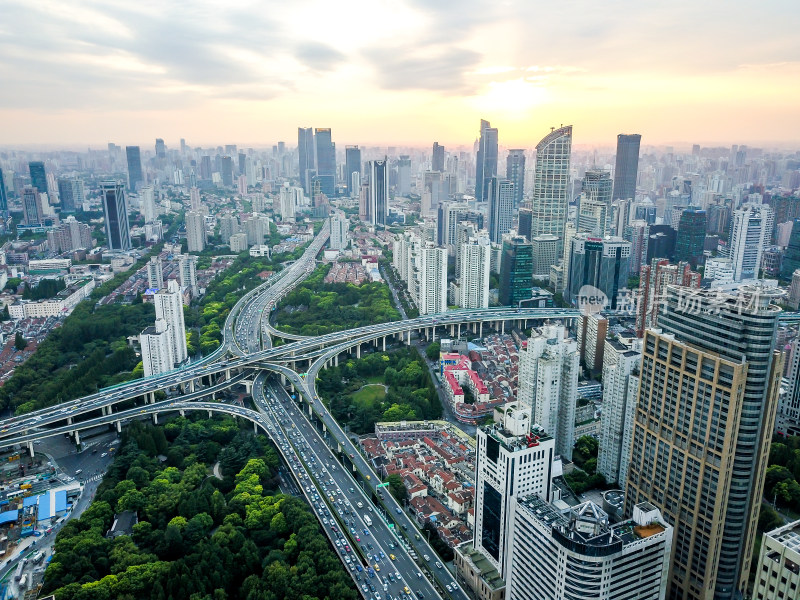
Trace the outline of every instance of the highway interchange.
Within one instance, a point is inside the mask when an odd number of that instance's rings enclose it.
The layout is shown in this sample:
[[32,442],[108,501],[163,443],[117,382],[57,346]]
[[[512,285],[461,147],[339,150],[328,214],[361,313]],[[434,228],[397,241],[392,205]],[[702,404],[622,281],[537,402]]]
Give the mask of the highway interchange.
[[[269,325],[269,313],[281,298],[315,269],[316,257],[327,240],[329,228],[327,222],[302,257],[241,298],[226,319],[221,347],[204,359],[165,374],[108,388],[86,397],[0,422],[0,443],[10,445],[73,432],[77,443],[79,430],[114,423],[118,428],[128,419],[168,411],[204,410],[235,415],[251,421],[271,436],[364,598],[468,598],[445,567],[438,566],[436,554],[395,499],[381,487],[377,474],[318,398],[315,387],[318,371],[337,359],[338,355],[371,343],[378,345],[395,336],[409,342],[411,332],[450,327],[453,332],[471,324],[477,331],[485,322],[497,326],[512,321],[577,318],[580,312],[569,309],[521,309],[501,308],[459,311],[370,326],[312,338],[282,334]],[[242,382],[251,387],[256,410],[202,399]],[[277,376],[298,395],[299,404],[288,397]],[[270,334],[294,341],[273,348]],[[135,407],[114,411],[114,404],[139,400]],[[377,564],[381,570],[371,577],[358,569]],[[156,402],[154,391],[166,390],[168,399]],[[304,378],[295,370],[298,362],[309,367]]]

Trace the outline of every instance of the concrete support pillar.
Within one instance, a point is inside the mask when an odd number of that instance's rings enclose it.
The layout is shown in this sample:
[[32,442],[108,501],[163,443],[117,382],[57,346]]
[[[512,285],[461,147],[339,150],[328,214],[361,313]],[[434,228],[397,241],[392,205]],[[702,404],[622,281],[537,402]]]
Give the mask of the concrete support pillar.
[[29,456],[32,457],[34,456],[34,449],[33,442],[31,441],[29,441],[27,445],[28,449]]
[[68,417],[67,420],[67,424],[69,425],[73,424],[73,419],[72,417]]
[[253,425],[255,434],[256,433],[258,432],[258,427],[256,422],[254,420]]
[[121,421],[116,421],[115,423],[116,429],[118,434],[121,433]]
[[323,433],[326,433],[327,431],[326,425],[323,421],[322,424],[322,429]]
[[80,445],[80,435],[78,430],[76,430],[72,433],[74,433],[74,437],[75,443],[76,445]]
[[356,353],[357,359],[360,359],[361,357],[361,352],[360,343],[356,345]]
[[154,404],[155,402],[155,392],[149,392],[148,396],[149,398],[149,402],[150,404]]
[[212,417],[212,411],[210,410],[206,411],[208,412],[208,418],[211,419]]
[[461,334],[461,323],[459,323],[457,329],[457,336],[460,340]]
[[479,337],[482,338],[483,336],[482,331],[483,327],[483,323],[482,320],[479,324]]
[[313,416],[313,404],[310,402],[309,401],[308,408],[308,414],[310,420]]
[[505,320],[501,321],[501,334],[504,334],[505,324]]
[[432,341],[435,342],[436,340],[436,329],[435,325],[432,329]]
[[407,345],[411,346],[411,332],[412,331],[408,330],[407,335]]
[[180,408],[179,413],[181,417],[185,417],[185,410]]
[[455,329],[455,325],[451,323],[450,326],[450,336],[453,337],[454,335]]
[[154,412],[153,414],[152,412],[153,423],[157,425],[158,423],[158,414]]
[[225,372],[225,376],[226,380],[230,380],[231,378],[231,376],[230,369],[226,369]]
[[334,355],[334,366],[337,366],[338,368],[338,354]]
[[382,341],[382,351],[385,352],[386,350],[386,336],[383,336]]
[[216,399],[216,392],[212,392],[211,397],[212,401],[215,401]]
[[280,376],[282,385],[285,385],[286,383],[286,376],[282,372]]

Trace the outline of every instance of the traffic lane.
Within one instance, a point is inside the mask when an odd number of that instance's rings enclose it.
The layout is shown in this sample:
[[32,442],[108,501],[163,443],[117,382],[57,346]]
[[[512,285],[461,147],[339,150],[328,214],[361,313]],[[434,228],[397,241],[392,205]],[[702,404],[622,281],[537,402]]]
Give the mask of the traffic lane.
[[[383,552],[385,557],[377,562],[384,563],[386,567],[392,567],[392,572],[406,571],[399,582],[392,582],[387,580],[387,587],[392,588],[397,587],[397,593],[407,585],[411,588],[414,577],[418,580],[416,589],[422,589],[418,586],[426,587],[417,575],[420,571],[417,565],[406,553],[399,544],[394,548],[389,547],[389,541],[393,544],[398,541],[385,522],[375,511],[373,525],[369,528],[361,516],[369,511],[367,507],[373,505],[370,498],[364,493],[360,486],[349,477],[342,468],[337,468],[330,477],[339,484],[339,489],[345,498],[344,489],[349,485],[359,492],[364,502],[363,514],[355,511],[355,505],[351,504],[361,526],[366,527],[371,531],[378,547],[377,553]],[[295,425],[299,433],[319,437],[319,433],[306,420],[304,416],[293,403],[289,403],[287,395],[287,404],[281,404],[285,413]],[[319,447],[323,445],[334,465],[337,461],[335,456],[320,438],[318,443],[307,444],[318,460],[323,461],[322,457],[318,453]],[[388,558],[389,554],[395,554],[397,560],[393,561]],[[436,594],[432,586],[428,592]],[[369,563],[374,564],[375,560]],[[285,390],[281,390],[285,395]]]
[[[308,395],[313,398],[314,406],[329,430],[334,431],[339,431],[345,438],[344,446],[351,455],[351,459],[362,472],[369,474],[377,481],[369,483],[371,490],[377,491],[378,480],[374,471],[348,438],[344,434],[338,425],[313,391],[313,383],[308,382],[315,382],[315,376],[319,369],[312,366],[305,382],[294,380],[299,384],[305,386]],[[384,496],[384,500],[392,509],[401,508],[402,519],[397,519],[398,514],[392,515],[402,525],[404,520],[407,527],[416,534],[413,539],[409,539],[409,543],[421,558],[425,553],[433,557],[439,557],[421,536],[419,540],[416,539],[417,531],[416,524],[414,524],[392,496],[388,494],[389,500]],[[467,598],[466,594],[457,584],[449,570],[441,569],[430,569],[441,586],[456,584],[456,591],[451,593],[457,598]]]

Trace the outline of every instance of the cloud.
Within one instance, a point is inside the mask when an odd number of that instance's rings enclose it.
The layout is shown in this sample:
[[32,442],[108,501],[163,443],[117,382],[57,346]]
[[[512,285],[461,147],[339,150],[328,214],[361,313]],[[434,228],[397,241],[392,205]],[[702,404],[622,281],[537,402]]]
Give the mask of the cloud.
[[469,92],[471,85],[466,75],[475,68],[482,58],[477,52],[456,47],[423,47],[422,51],[411,53],[406,47],[383,47],[370,49],[364,55],[375,70],[380,87],[391,90],[427,90],[443,92],[450,94]]
[[298,45],[295,51],[295,57],[302,63],[311,69],[317,71],[326,71],[330,70],[335,66],[345,60],[345,55],[330,46],[321,43],[313,42],[306,42]]

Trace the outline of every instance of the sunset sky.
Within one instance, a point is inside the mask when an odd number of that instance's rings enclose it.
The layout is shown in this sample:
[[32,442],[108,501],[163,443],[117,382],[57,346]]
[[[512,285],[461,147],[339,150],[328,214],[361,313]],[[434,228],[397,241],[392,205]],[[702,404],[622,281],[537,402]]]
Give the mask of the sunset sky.
[[174,147],[182,136],[192,145],[233,143],[255,145],[284,141],[295,146],[298,126],[332,127],[336,143],[429,145],[434,139],[449,145],[471,145],[483,117],[499,128],[501,145],[531,147],[554,125],[574,124],[576,144],[612,144],[618,132],[642,132],[644,143],[781,143],[800,147],[800,7],[797,0],[674,0],[670,2],[560,0],[556,2],[496,0],[352,0],[268,2],[142,1],[3,0],[0,22],[0,146],[36,144],[148,144],[158,136]]

